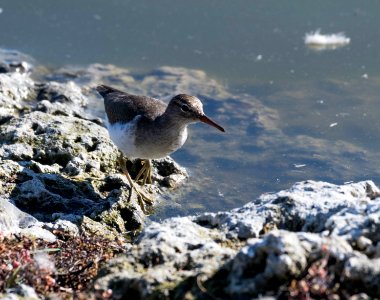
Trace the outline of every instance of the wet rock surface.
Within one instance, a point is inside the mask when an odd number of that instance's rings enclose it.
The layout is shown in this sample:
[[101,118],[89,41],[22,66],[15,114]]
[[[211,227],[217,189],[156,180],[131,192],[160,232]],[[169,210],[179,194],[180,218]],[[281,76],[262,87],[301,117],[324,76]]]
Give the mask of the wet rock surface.
[[[93,64],[85,68],[66,67],[51,71],[45,69],[39,73],[32,67],[33,60],[16,52],[0,52],[0,210],[0,235],[16,235],[55,241],[57,231],[74,237],[83,233],[113,240],[125,238],[133,243],[124,242],[121,255],[103,264],[89,293],[106,298],[123,299],[127,297],[159,299],[247,299],[263,295],[289,298],[310,296],[323,298],[329,296],[379,297],[379,267],[380,247],[380,190],[370,181],[339,185],[316,181],[299,182],[289,189],[261,196],[238,209],[216,213],[203,213],[195,216],[171,218],[158,222],[146,221],[147,214],[155,210],[139,200],[135,193],[130,193],[128,182],[117,164],[118,150],[110,140],[101,118],[102,104],[93,87],[100,83],[109,84],[134,93],[167,99],[176,93],[184,92],[202,96],[209,103],[224,100],[218,111],[222,120],[240,125],[230,129],[232,135],[240,136],[242,131],[247,133],[241,141],[240,161],[247,163],[244,147],[252,146],[251,138],[254,134],[257,154],[249,158],[264,164],[271,158],[264,149],[275,147],[273,135],[278,142],[304,144],[306,158],[309,154],[305,149],[310,145],[328,150],[320,151],[320,156],[340,161],[342,147],[351,155],[360,154],[363,150],[339,141],[322,148],[323,140],[298,135],[290,142],[280,129],[278,113],[248,95],[232,95],[221,85],[201,71],[181,68],[162,67],[147,74],[137,76],[126,69],[108,65]],[[146,186],[143,191],[157,198],[182,184],[188,176],[186,170],[170,158],[154,161],[153,177],[155,184]],[[202,154],[214,164],[222,164],[227,171],[235,154],[236,144],[226,142],[222,158],[211,154],[207,145],[203,145]],[[219,176],[220,186],[232,191],[228,171]],[[27,292],[34,297],[33,289],[24,285],[19,288],[25,292],[10,291],[9,298]],[[138,160],[127,164],[132,176],[136,175],[141,165]],[[206,133],[201,133],[211,146],[219,142]],[[198,155],[193,153],[192,158],[197,164]]]

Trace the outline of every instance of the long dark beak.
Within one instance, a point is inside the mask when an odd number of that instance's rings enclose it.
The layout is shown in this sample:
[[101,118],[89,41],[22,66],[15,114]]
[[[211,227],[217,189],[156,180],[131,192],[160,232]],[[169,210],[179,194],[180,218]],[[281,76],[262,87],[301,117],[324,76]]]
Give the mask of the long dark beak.
[[219,125],[213,121],[205,115],[203,115],[199,117],[199,120],[202,122],[212,126],[218,129],[223,132],[225,132],[224,128]]

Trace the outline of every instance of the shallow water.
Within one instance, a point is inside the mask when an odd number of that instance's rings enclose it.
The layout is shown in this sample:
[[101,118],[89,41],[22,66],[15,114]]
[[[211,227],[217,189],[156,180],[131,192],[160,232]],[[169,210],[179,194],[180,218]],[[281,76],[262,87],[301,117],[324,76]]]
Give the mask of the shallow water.
[[[331,3],[311,1],[191,1],[102,1],[98,0],[88,1],[55,1],[54,5],[47,1],[37,0],[30,2],[18,0],[8,0],[0,2],[0,47],[17,49],[34,57],[39,63],[56,68],[70,64],[83,66],[96,62],[115,65],[130,69],[137,74],[145,74],[163,65],[202,69],[233,96],[220,99],[205,98],[205,111],[227,129],[224,135],[202,124],[192,126],[188,143],[172,156],[191,173],[190,184],[175,192],[172,199],[163,204],[156,218],[205,211],[218,211],[240,206],[265,192],[272,192],[289,187],[296,181],[309,179],[330,181],[338,183],[368,179],[380,182],[379,163],[379,106],[380,75],[379,2],[342,0]],[[320,28],[324,34],[344,31],[351,40],[350,45],[335,50],[315,51],[303,46],[304,34]]]

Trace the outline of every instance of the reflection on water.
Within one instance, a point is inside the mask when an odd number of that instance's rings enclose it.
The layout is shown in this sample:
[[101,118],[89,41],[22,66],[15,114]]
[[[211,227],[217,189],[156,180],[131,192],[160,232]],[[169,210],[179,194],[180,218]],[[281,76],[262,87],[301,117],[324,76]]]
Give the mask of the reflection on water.
[[[191,126],[189,141],[172,156],[188,169],[191,175],[190,183],[174,193],[173,199],[164,202],[161,210],[156,217],[227,209],[240,206],[264,192],[270,192],[289,187],[296,181],[311,179],[341,183],[371,178],[379,183],[379,122],[380,58],[378,32],[380,2],[360,3],[349,0],[339,0],[329,4],[312,1],[226,1],[178,1],[174,4],[170,1],[93,1],[89,10],[87,1],[56,1],[54,5],[42,0],[30,2],[10,0],[0,3],[0,27],[7,29],[0,31],[1,47],[15,48],[33,56],[42,64],[58,67],[68,65],[85,66],[90,63],[113,64],[121,68],[108,78],[98,77],[132,93],[146,94],[167,99],[177,93],[186,92],[200,95],[205,103],[205,111],[226,129],[226,134],[221,134],[202,124]],[[352,42],[344,48],[317,52],[306,48],[303,40],[305,33],[319,29],[325,32],[345,32]],[[91,113],[102,115],[102,103],[93,95]],[[180,71],[168,68],[156,69],[164,65],[185,67]],[[85,85],[87,79],[83,76],[78,79],[78,84]],[[190,69],[206,70],[207,75]]]

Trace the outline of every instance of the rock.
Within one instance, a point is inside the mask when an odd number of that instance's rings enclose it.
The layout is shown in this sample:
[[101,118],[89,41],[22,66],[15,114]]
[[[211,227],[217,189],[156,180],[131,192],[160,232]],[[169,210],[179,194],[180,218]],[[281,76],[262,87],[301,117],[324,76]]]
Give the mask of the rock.
[[[304,233],[295,233],[284,231],[275,231],[259,239],[255,239],[248,242],[225,268],[227,269],[229,274],[228,284],[226,291],[231,298],[248,296],[251,297],[256,297],[261,294],[269,291],[278,292],[278,286],[289,282],[289,278],[299,278],[305,271],[310,264],[318,258],[323,257],[327,251],[331,258],[343,262],[352,256],[360,256],[360,253],[355,253],[349,245],[344,239],[337,237],[322,237],[316,234]],[[335,274],[340,274],[341,270],[339,263],[329,266],[329,271]],[[276,285],[272,284],[276,281]]]
[[0,125],[7,122],[11,119],[30,106],[30,101],[35,97],[34,82],[30,77],[31,64],[28,62],[33,60],[32,59],[16,51],[0,49]]
[[47,100],[52,103],[58,102],[67,104],[68,103],[73,104],[77,106],[83,106],[87,104],[87,99],[82,95],[81,90],[74,82],[70,81],[66,83],[61,83],[52,81],[38,85],[38,92],[37,99],[38,101]]
[[227,247],[217,240],[223,237],[216,232],[211,232],[186,218],[174,218],[163,222],[162,224],[154,223],[147,227],[139,238],[136,245],[131,248],[126,255],[113,260],[99,275],[100,279],[95,283],[99,289],[113,288],[113,298],[122,299],[132,294],[141,299],[154,295],[158,297],[165,295],[169,289],[173,289],[182,281],[199,274],[211,274],[221,265],[235,254],[236,250]]
[[0,155],[3,159],[16,160],[14,161],[28,160],[32,159],[33,155],[33,150],[31,146],[27,144],[11,144],[9,145],[4,145],[0,150]]
[[[141,229],[145,219],[146,215],[144,204],[139,200],[137,198],[134,192],[131,197],[128,190],[124,187],[111,191],[101,207],[93,209],[93,210],[89,216],[95,219],[100,219],[102,224],[106,224],[120,232],[127,233],[132,233],[134,236],[134,232]],[[106,184],[109,183],[110,178],[108,178]]]
[[154,170],[153,175],[153,179],[159,182],[159,184],[165,187],[172,188],[176,188],[184,182],[189,176],[185,168],[182,167],[171,158],[166,156],[165,158],[154,160],[153,163]]
[[[79,159],[85,163],[95,160],[100,163],[99,168],[106,172],[114,171],[116,167],[116,161],[118,153],[117,149],[108,138],[108,134],[106,130],[94,123],[73,117],[55,116],[40,112],[34,112],[21,118],[11,120],[10,122],[0,128],[1,150],[7,152],[11,144],[14,149],[28,149],[27,153],[30,157],[30,146],[33,150],[32,157],[23,158],[18,155],[18,160],[33,160],[42,164],[49,165],[56,163],[64,170],[69,163],[75,165]],[[8,155],[16,156],[14,152]],[[17,153],[26,151],[18,150]]]
[[356,241],[356,247],[361,251],[365,251],[369,248],[372,248],[372,241],[369,239],[363,236],[360,236]]
[[[356,234],[356,225],[361,224],[358,231],[366,237],[358,240],[369,248],[369,243],[378,244],[377,227],[373,225],[376,218],[375,208],[380,203],[379,190],[372,181],[367,181],[339,186],[323,182],[307,181],[295,184],[291,189],[272,194],[266,194],[241,208],[229,212],[207,213],[198,216],[166,219],[161,223],[153,223],[144,229],[137,241],[125,254],[113,260],[99,272],[95,287],[101,290],[111,289],[116,300],[131,294],[141,298],[151,297],[157,299],[171,295],[181,298],[190,296],[196,298],[206,293],[212,297],[225,299],[248,298],[273,294],[289,296],[286,291],[292,280],[303,280],[311,285],[320,281],[326,291],[337,283],[349,294],[356,294],[361,291],[371,296],[379,295],[378,287],[379,265],[378,258],[372,259],[362,252],[353,238]],[[332,227],[332,222],[338,215],[340,220]],[[361,220],[349,225],[354,216]],[[365,211],[373,211],[373,215],[366,215]],[[344,214],[348,210],[352,213]]]
[[[59,222],[72,222],[72,225],[64,225],[68,232],[75,233],[76,224],[89,231],[93,231],[97,228],[106,235],[115,237],[118,233],[132,233],[141,228],[144,222],[146,209],[145,205],[136,197],[136,193],[129,194],[129,185],[124,175],[120,174],[117,158],[119,154],[118,150],[109,138],[106,129],[90,121],[70,116],[58,116],[36,111],[11,120],[7,123],[0,127],[0,176],[3,180],[0,196],[10,199],[19,208],[29,213],[41,222],[50,223],[43,227],[52,230],[60,228]],[[173,185],[186,177],[186,172],[169,158],[156,162],[157,168],[155,172],[160,178],[160,182],[167,180],[173,180],[173,176],[182,175]],[[152,191],[158,194],[158,181],[155,185],[145,187],[145,193]]]
[[[80,158],[79,157],[75,157],[69,161],[64,169],[64,172],[69,175],[74,176],[81,174],[85,171],[86,167],[86,162]],[[100,169],[100,163],[98,166],[99,166]]]
[[[32,99],[35,96],[34,83],[33,81],[27,73],[23,74],[19,73],[7,73],[3,74],[0,74],[0,103],[2,108],[15,109],[22,109],[22,102]],[[16,114],[16,112],[13,113]]]
[[55,237],[50,231],[43,229],[43,223],[38,221],[38,220],[27,213],[23,212],[12,204],[8,200],[0,198],[0,234],[7,236],[13,234],[18,234],[27,236],[33,238],[40,238],[49,241],[55,241]]
[[345,262],[344,267],[342,274],[342,279],[344,283],[348,286],[354,286],[360,291],[365,291],[369,295],[373,297],[378,297],[380,294],[380,258],[369,259],[365,256],[356,256],[352,257]]
[[[110,226],[108,226],[100,222],[97,222],[92,219],[88,217],[84,216],[81,222],[80,228],[82,232],[84,232],[90,235],[91,236],[98,236],[109,239],[110,240],[114,240],[118,238],[120,238],[120,234],[117,230]],[[144,218],[142,217],[141,223],[138,223],[140,227],[142,222]]]
[[[32,74],[42,80],[38,85],[30,78],[31,65],[28,59],[20,59],[20,54],[0,51],[0,234],[21,234],[51,240],[55,238],[51,232],[62,231],[70,235],[76,235],[81,232],[117,239],[123,236],[131,238],[140,232],[150,208],[130,192],[128,182],[117,164],[118,150],[109,139],[100,119],[104,116],[103,104],[93,87],[100,83],[109,84],[136,94],[144,94],[168,100],[173,94],[186,92],[206,99],[212,114],[212,103],[218,101],[218,115],[226,122],[240,125],[230,128],[230,134],[241,136],[239,152],[234,139],[226,141],[224,157],[217,157],[199,142],[188,150],[196,161],[199,157],[193,149],[204,150],[202,158],[212,164],[220,164],[240,160],[251,166],[275,161],[278,165],[289,163],[281,157],[274,157],[272,150],[285,145],[298,160],[310,158],[310,149],[319,149],[319,159],[325,163],[334,160],[338,169],[331,176],[346,172],[342,150],[347,155],[353,155],[366,168],[373,160],[367,160],[362,148],[340,141],[332,142],[297,134],[290,140],[284,132],[277,111],[266,107],[251,95],[234,95],[228,92],[223,85],[208,77],[203,71],[169,67],[163,67],[145,74],[133,74],[126,69],[108,65],[93,64],[86,68],[66,67],[48,74]],[[379,296],[380,218],[380,192],[373,182],[367,181],[338,186],[324,182],[306,181],[297,183],[290,189],[273,194],[266,194],[242,207],[231,211],[168,219],[160,223],[153,222],[144,229],[133,245],[126,245],[127,253],[115,258],[100,271],[94,288],[111,292],[115,299],[133,296],[143,298],[212,298],[229,299],[273,296],[289,298],[296,287],[303,282],[309,287],[308,295],[313,295],[316,284],[330,292],[329,296],[336,297],[334,288],[338,287],[344,297],[352,295],[352,300]],[[143,192],[157,195],[182,183],[188,176],[186,171],[169,158],[153,161],[155,184],[144,187]],[[136,176],[141,166],[139,160],[127,163],[131,174]],[[245,149],[257,148],[258,155],[247,157]],[[216,144],[218,140],[209,139],[206,132],[198,132],[200,137]],[[221,177],[220,184],[228,187],[230,182]]]
[[11,71],[10,67],[6,64],[2,62],[0,62],[0,73],[6,73],[11,72]]
[[164,98],[177,94],[184,93],[207,96],[213,98],[223,99],[232,96],[226,90],[223,85],[211,78],[202,70],[189,69],[185,68],[164,66],[156,69],[146,74],[139,75],[133,74],[127,69],[118,67],[114,65],[91,64],[87,68],[83,68],[72,66],[67,66],[57,70],[45,78],[50,81],[55,81],[62,82],[73,81],[90,93],[95,86],[100,83],[109,84],[116,87],[124,88],[133,94],[149,94],[150,96]]
[[8,49],[4,49],[0,48],[0,73],[9,73],[11,72],[24,73],[32,71],[35,62],[33,58],[25,54],[15,50]]
[[7,293],[3,294],[0,293],[0,298],[3,300],[21,300],[25,299],[32,300],[37,300],[41,299],[37,294],[33,287],[24,284],[20,284],[17,288],[11,289],[8,290]]
[[[258,236],[269,225],[273,227],[294,231],[328,232],[338,235],[346,235],[351,239],[355,236],[362,234],[358,222],[364,226],[370,219],[377,218],[373,215],[365,216],[364,212],[374,212],[380,203],[380,199],[375,201],[374,198],[380,195],[379,190],[372,181],[367,181],[339,186],[324,182],[306,181],[295,184],[291,189],[272,194],[264,194],[254,201],[249,203],[241,208],[229,212],[213,213],[206,213],[196,217],[195,222],[213,228],[217,228],[236,238],[245,239]],[[376,228],[373,228],[373,234],[377,234]],[[365,236],[370,235],[367,231]],[[350,211],[350,216],[346,213]],[[376,241],[380,237],[376,236]],[[351,221],[356,220],[355,224]]]
[[36,99],[38,102],[34,110],[40,111],[51,114],[55,115],[74,116],[90,119],[91,118],[84,113],[83,108],[87,103],[87,99],[82,93],[81,88],[72,81],[69,81],[65,83],[61,83],[52,81],[50,82],[42,83],[37,85],[37,94]]
[[[122,200],[115,196],[114,190],[107,190],[102,182],[107,173],[118,172],[116,162],[118,151],[108,138],[106,130],[94,123],[73,117],[54,116],[40,112],[34,112],[21,118],[14,119],[0,128],[1,145],[0,149],[15,160],[20,161],[19,165],[12,169],[13,164],[8,161],[0,161],[0,172],[3,167],[5,181],[11,186],[9,196],[19,208],[23,209],[43,222],[54,222],[59,217],[65,219],[70,215],[82,216],[91,214],[93,218],[101,218],[93,212],[98,211],[106,221],[105,216],[111,204],[119,201],[127,203],[125,196]],[[85,178],[71,179],[70,176],[81,174],[86,170],[86,176],[94,176],[98,177],[96,184]],[[140,220],[139,227],[144,219],[140,214],[137,219],[132,218],[134,223],[133,228],[137,229],[136,220]],[[129,222],[132,214],[119,218],[123,222]],[[123,205],[124,209],[138,200],[131,196],[131,203]],[[22,151],[25,147],[30,150],[27,155],[21,155]],[[5,178],[5,170],[11,170],[11,174]],[[130,228],[127,224],[117,229]],[[8,180],[13,177],[17,179],[13,183]],[[53,173],[51,167],[56,165]],[[94,165],[93,161],[99,162]],[[89,164],[91,168],[86,169]]]
[[46,76],[46,80],[50,81],[65,82],[70,81],[74,81],[78,85],[82,87],[87,87],[87,92],[90,89],[94,89],[96,85],[102,82],[112,83],[114,85],[136,82],[129,70],[125,68],[121,68],[114,65],[109,64],[105,65],[95,63],[97,64],[91,64],[85,68],[78,66],[65,66],[59,69],[54,71]]
[[[58,219],[53,223],[44,223],[44,228],[45,228],[52,232],[57,231],[58,231],[69,234],[71,236],[76,236],[81,233],[80,232],[79,227],[73,223],[77,221],[78,220],[69,219],[71,220],[64,220]],[[82,220],[83,224],[84,220]],[[82,218],[85,219],[86,217]]]
[[354,295],[349,298],[351,300],[367,300],[371,299],[368,295],[364,293],[362,293]]

